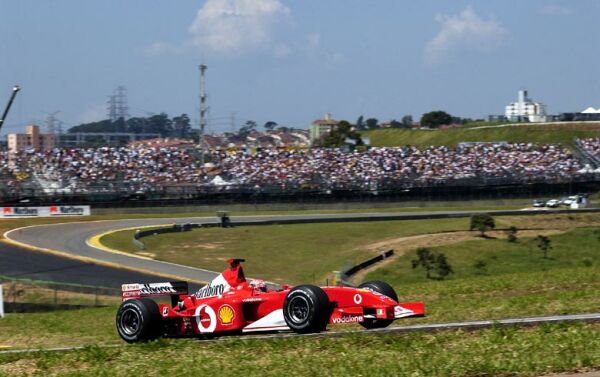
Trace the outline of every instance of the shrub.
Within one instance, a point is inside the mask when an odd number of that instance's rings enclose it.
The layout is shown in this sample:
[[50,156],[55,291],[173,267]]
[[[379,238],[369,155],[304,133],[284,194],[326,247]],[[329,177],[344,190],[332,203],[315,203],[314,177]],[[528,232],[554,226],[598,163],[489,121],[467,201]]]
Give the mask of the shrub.
[[425,270],[427,279],[442,280],[450,274],[454,272],[446,257],[443,253],[434,253],[428,248],[418,248],[416,251],[417,258],[412,260],[412,268],[423,267]]
[[495,222],[492,216],[486,213],[476,214],[471,217],[470,230],[476,230],[480,231],[482,237],[485,237],[485,232],[495,228]]

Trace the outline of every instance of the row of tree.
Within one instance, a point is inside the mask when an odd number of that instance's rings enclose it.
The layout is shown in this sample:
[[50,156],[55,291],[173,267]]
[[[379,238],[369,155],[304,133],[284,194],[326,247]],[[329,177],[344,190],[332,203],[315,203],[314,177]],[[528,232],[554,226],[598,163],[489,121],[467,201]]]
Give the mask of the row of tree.
[[69,129],[68,133],[121,132],[134,133],[138,134],[145,133],[152,133],[159,134],[163,137],[177,137],[186,138],[191,136],[192,130],[190,119],[187,114],[183,114],[170,118],[165,112],[147,117],[133,117],[126,120],[121,118],[116,121],[104,120],[82,124]]
[[[453,116],[444,111],[439,110],[433,111],[423,114],[420,120],[420,126],[428,128],[437,128],[443,125],[458,124],[464,124],[475,121],[482,121],[480,120],[475,120],[468,118],[464,118]],[[354,126],[357,130],[369,130],[381,128],[382,125],[377,118],[370,118],[366,119],[361,115],[357,120]],[[394,119],[389,122],[389,128],[411,128],[414,123],[412,115],[405,115],[399,121]]]
[[[121,118],[116,121],[104,120],[82,124],[69,129],[68,133],[121,132],[134,133],[138,134],[145,133],[152,133],[159,134],[163,137],[174,137],[187,138],[197,136],[197,130],[192,130],[191,122],[189,116],[185,114],[171,118],[166,113],[162,113],[146,117],[134,117],[126,120]],[[248,120],[245,124],[240,127],[237,132],[239,136],[244,137],[253,132],[259,129],[258,123],[252,120]],[[277,122],[269,121],[263,125],[264,130],[269,131],[278,130],[287,132],[293,128],[279,126]]]

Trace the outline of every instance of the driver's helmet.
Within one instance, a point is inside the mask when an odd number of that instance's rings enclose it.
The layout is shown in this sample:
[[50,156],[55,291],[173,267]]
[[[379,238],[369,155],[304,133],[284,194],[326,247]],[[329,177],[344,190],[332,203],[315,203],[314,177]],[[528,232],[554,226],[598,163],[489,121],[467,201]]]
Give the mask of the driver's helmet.
[[249,285],[253,287],[254,289],[262,292],[266,292],[267,289],[266,284],[263,280],[254,279],[249,282]]

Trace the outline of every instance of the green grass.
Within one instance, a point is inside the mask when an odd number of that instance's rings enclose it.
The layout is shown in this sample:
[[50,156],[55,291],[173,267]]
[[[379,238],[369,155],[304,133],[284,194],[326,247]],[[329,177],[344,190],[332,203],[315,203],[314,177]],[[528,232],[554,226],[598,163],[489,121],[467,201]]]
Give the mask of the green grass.
[[[490,240],[472,241],[431,249],[445,254],[456,272],[444,281],[427,280],[422,269],[411,269],[411,259],[415,258],[414,252],[401,257],[391,263],[368,274],[364,280],[384,280],[393,285],[401,297],[408,300],[419,300],[426,303],[428,315],[427,321],[435,321],[501,318],[528,315],[542,315],[587,312],[597,312],[600,304],[600,256],[598,249],[600,231],[596,229],[577,229],[567,233],[550,237],[554,248],[550,255],[552,259],[544,259],[541,252],[534,246],[530,248],[530,240],[521,240],[515,245],[502,240]],[[474,267],[479,259],[488,264],[484,270]]]
[[[155,259],[218,271],[222,270],[228,257],[238,257],[247,259],[246,270],[249,275],[277,282],[302,283],[310,282],[323,284],[331,272],[367,259],[373,254],[366,251],[369,244],[388,239],[421,234],[468,230],[469,218],[453,219],[413,220],[352,223],[333,223],[235,227],[230,229],[214,228],[197,229],[190,232],[166,234],[142,238],[147,248],[142,252],[151,254]],[[499,228],[514,225],[522,229],[536,227],[540,224],[552,225],[565,230],[578,226],[600,226],[600,214],[583,214],[579,215],[549,215],[500,217],[496,220]],[[133,253],[141,252],[132,243],[134,230],[116,232],[102,237],[100,241],[108,247]]]
[[[467,228],[468,219],[441,219],[426,221],[416,220],[381,222],[307,224],[235,227],[230,229],[214,228],[197,229],[190,232],[159,235],[142,238],[146,246],[145,252],[154,254],[156,259],[218,271],[226,268],[225,259],[232,257],[246,258],[246,271],[249,276],[258,277],[277,282],[299,283],[304,282],[318,282],[323,284],[326,276],[334,270],[339,270],[345,266],[370,258],[373,255],[360,246],[387,238]],[[133,231],[121,231],[102,237],[100,241],[109,247],[130,252],[138,252],[132,242]]]
[[14,348],[27,348],[50,347],[118,343],[119,339],[114,324],[114,318],[117,308],[114,304],[108,307],[38,313],[14,314],[8,313],[5,318],[0,319],[0,346],[10,346]]
[[[518,273],[529,273],[549,271],[560,268],[594,267],[600,270],[600,254],[597,249],[600,244],[600,229],[590,229],[580,228],[563,234],[549,237],[553,248],[549,253],[549,257],[545,258],[533,239],[529,238],[518,240],[514,243],[507,242],[506,239],[482,239],[463,242],[456,244],[430,248],[435,252],[441,252],[445,254],[454,270],[454,274],[449,276],[448,281],[475,278],[481,276],[491,276]],[[398,285],[407,283],[422,282],[428,281],[422,268],[412,269],[411,260],[416,258],[415,252],[400,257],[393,263],[372,273]],[[478,260],[486,265],[481,268],[474,267]]]
[[[600,324],[567,324],[545,325],[529,329],[495,328],[473,332],[451,331],[394,335],[350,334],[337,338],[296,338],[269,340],[246,338],[232,338],[211,342],[192,340],[162,340],[142,345],[108,348],[96,347],[103,344],[122,344],[114,328],[115,307],[54,313],[10,315],[0,321],[0,344],[16,348],[87,345],[86,349],[61,353],[27,353],[0,355],[0,375],[102,375],[109,376],[138,375],[161,376],[167,374],[190,375],[217,374],[221,376],[236,375],[296,376],[317,375],[385,376],[391,375],[438,376],[526,375],[531,376],[568,371],[600,369]],[[600,230],[588,226],[597,224],[598,214],[552,215],[533,218],[523,217],[505,217],[496,220],[500,226],[537,224],[551,229],[565,227],[573,230],[551,237],[553,249],[548,260],[523,237],[514,245],[502,239],[478,239],[436,248],[446,254],[456,273],[449,279],[444,281],[426,280],[423,271],[410,269],[411,254],[402,256],[369,274],[366,279],[381,279],[390,282],[404,300],[423,301],[426,305],[427,318],[401,320],[395,324],[426,323],[572,313],[597,312],[600,305],[600,256],[597,250]],[[275,259],[289,258],[286,253],[297,253],[296,244],[308,237],[310,246],[325,239],[329,243],[315,249],[336,251],[365,240],[362,232],[376,232],[378,239],[414,232],[439,231],[446,227],[466,228],[467,219],[452,219],[459,222],[435,223],[427,221],[355,224],[379,228],[348,228],[348,239],[340,238],[334,229],[321,224],[321,228],[291,229],[300,237],[281,244],[277,239],[287,239],[288,226],[220,229],[202,242],[223,241],[223,232],[236,231],[239,243],[275,242],[284,249]],[[318,268],[320,263],[329,263],[331,256],[313,252],[312,266],[292,265],[297,271]],[[475,260],[487,261],[486,271],[473,267]],[[301,276],[300,272],[278,271]]]
[[190,340],[162,340],[141,345],[106,348],[91,346],[81,350],[57,353],[48,352],[0,355],[0,375],[123,376],[139,375],[148,376],[163,376],[167,375],[190,376],[214,375],[219,376],[448,376],[535,376],[556,372],[589,370],[600,367],[600,324],[556,324],[527,329],[517,328],[495,328],[466,333],[461,331],[391,335],[350,334],[339,338],[314,338],[300,337],[264,340],[247,338],[225,339],[214,343]]
[[598,137],[600,133],[600,124],[544,125],[528,125],[482,129],[461,128],[437,130],[420,130],[386,129],[363,132],[364,136],[370,137],[372,146],[398,146],[411,145],[422,148],[434,145],[444,145],[454,147],[461,142],[492,141],[547,143],[561,143],[566,146],[571,146],[575,137],[583,138]]

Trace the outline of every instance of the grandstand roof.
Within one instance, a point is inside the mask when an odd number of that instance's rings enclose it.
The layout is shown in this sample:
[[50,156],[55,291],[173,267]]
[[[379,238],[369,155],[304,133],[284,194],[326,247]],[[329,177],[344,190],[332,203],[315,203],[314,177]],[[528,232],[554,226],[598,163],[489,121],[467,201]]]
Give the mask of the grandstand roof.
[[580,113],[586,114],[589,114],[600,113],[600,108],[596,109],[593,107],[589,107],[587,108]]

